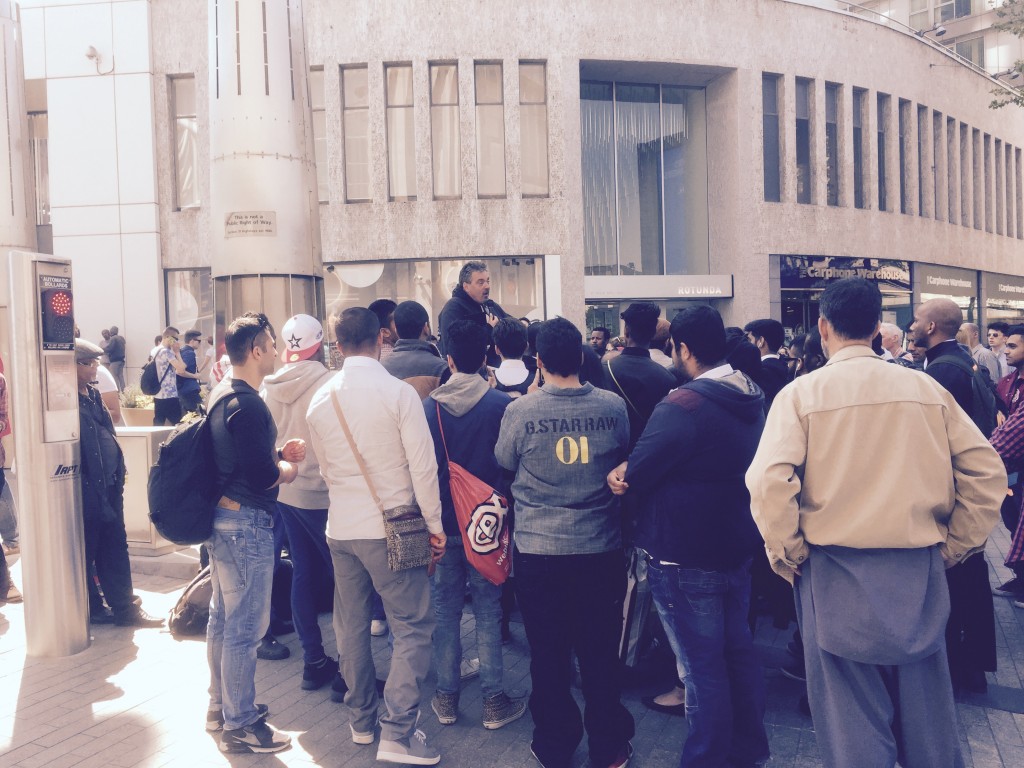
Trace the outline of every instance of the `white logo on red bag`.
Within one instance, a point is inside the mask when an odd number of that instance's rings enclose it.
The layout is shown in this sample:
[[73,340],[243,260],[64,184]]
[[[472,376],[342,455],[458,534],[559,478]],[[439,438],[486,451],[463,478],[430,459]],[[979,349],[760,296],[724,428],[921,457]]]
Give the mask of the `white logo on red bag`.
[[508,505],[506,500],[501,494],[494,492],[488,499],[477,506],[472,512],[466,533],[473,551],[480,554],[488,554],[498,549],[501,544],[500,538],[505,526],[505,518],[508,511]]

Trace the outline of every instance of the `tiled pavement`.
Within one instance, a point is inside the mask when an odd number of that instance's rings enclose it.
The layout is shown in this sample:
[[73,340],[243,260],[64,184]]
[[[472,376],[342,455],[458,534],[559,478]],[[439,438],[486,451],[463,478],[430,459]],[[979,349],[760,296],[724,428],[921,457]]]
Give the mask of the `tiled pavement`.
[[[294,735],[293,747],[275,755],[224,756],[203,729],[208,683],[204,641],[177,641],[166,631],[94,626],[92,647],[77,656],[54,660],[26,659],[22,606],[0,606],[0,766],[7,768],[206,766],[347,766],[353,768],[375,765],[375,748],[352,745],[343,706],[331,702],[328,689],[308,693],[300,690],[301,654],[295,635],[284,638],[293,654],[284,662],[259,662],[257,674],[258,699],[271,705],[271,722]],[[513,768],[535,766],[529,754],[530,716],[493,733],[479,726],[482,705],[478,681],[472,681],[463,690],[458,724],[442,728],[427,707],[421,725],[443,754],[442,765]],[[960,731],[967,766],[1017,768],[1024,765],[1024,715],[1006,712],[982,702],[959,703]],[[768,723],[775,767],[810,768],[820,765],[811,721],[796,710],[800,687],[767,665],[765,673],[769,692]],[[637,723],[635,767],[674,768],[685,733],[684,720],[646,710],[639,700],[650,689],[628,689],[625,700]],[[1007,599],[996,598],[1000,671],[989,678],[997,695],[1021,703],[1024,674],[1024,610],[1014,608]],[[166,615],[184,584],[178,579],[136,575],[136,587],[150,613]],[[525,692],[529,687],[529,668],[522,625],[513,624],[514,643],[505,647],[506,688]],[[790,635],[763,623],[756,637],[766,661],[778,660]],[[989,563],[1000,563],[1009,539],[1000,527],[989,544]],[[373,640],[380,674],[387,670],[387,643]],[[465,642],[470,652],[474,636],[470,611],[464,619]],[[321,618],[326,641],[334,640],[328,616]],[[991,573],[994,584],[1007,575],[1000,564]],[[575,766],[586,766],[585,748],[580,747]],[[20,585],[20,565],[14,564],[14,577]]]

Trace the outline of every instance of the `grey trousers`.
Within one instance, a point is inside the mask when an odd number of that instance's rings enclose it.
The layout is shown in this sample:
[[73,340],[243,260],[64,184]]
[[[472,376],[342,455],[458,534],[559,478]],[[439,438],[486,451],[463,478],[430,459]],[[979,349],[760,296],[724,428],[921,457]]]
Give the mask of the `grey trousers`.
[[373,607],[372,593],[375,589],[382,599],[394,640],[390,671],[384,691],[386,714],[380,718],[382,740],[398,740],[411,736],[416,726],[420,700],[420,689],[429,672],[432,653],[431,639],[435,621],[432,608],[426,566],[393,573],[388,567],[385,540],[336,540],[328,538],[334,568],[335,586],[333,624],[337,640],[342,674],[349,688],[344,700],[352,715],[352,727],[359,732],[373,732],[378,719],[378,697],[376,689],[376,673],[371,651],[370,625]]
[[[872,664],[855,661],[824,651],[816,641],[823,606],[816,606],[809,579],[815,560],[813,552],[796,583],[796,602],[805,655],[808,696],[822,762],[831,768],[890,768],[898,762],[905,768],[963,768],[958,736],[959,731],[948,665],[944,646],[924,658],[899,664]],[[856,621],[857,607],[835,595],[836,603],[826,611],[841,605]]]

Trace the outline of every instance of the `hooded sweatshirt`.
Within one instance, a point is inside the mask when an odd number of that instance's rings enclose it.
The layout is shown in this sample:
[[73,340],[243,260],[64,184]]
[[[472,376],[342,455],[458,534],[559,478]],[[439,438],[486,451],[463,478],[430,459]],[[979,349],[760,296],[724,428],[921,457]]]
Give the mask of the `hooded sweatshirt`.
[[454,373],[448,382],[435,390],[424,401],[425,413],[435,447],[444,531],[448,537],[461,536],[451,495],[448,466],[438,418],[438,405],[448,451],[448,457],[481,480],[508,497],[510,476],[499,466],[494,455],[494,449],[505,410],[512,401],[510,397],[493,389],[477,374]]
[[330,505],[327,487],[320,473],[320,464],[312,446],[306,415],[312,397],[335,373],[316,360],[304,360],[294,363],[287,364],[273,374],[265,378],[262,394],[276,423],[282,440],[300,438],[306,442],[306,456],[304,461],[298,464],[298,475],[292,483],[279,486],[278,501],[302,509],[326,510]]
[[629,486],[628,494],[637,496],[639,517],[635,543],[658,561],[704,570],[726,570],[735,568],[761,550],[763,543],[752,518],[745,474],[756,451],[765,422],[762,391],[742,372],[732,371],[721,378],[698,378],[669,393],[656,407],[629,459],[625,479]]

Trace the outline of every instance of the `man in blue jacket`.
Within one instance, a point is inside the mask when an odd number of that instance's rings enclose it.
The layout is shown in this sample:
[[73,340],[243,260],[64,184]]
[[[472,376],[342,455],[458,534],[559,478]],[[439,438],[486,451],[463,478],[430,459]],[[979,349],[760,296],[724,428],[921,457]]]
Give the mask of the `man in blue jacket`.
[[667,632],[671,632],[687,660],[686,709],[689,731],[680,762],[681,766],[758,766],[770,756],[763,722],[766,694],[748,623],[751,558],[761,551],[762,541],[750,513],[750,497],[743,477],[757,449],[764,423],[762,392],[748,377],[725,362],[726,340],[724,325],[716,309],[700,305],[680,312],[672,322],[673,362],[688,383],[668,394],[656,408],[629,459],[610,473],[607,480],[614,494],[637,494],[641,504],[635,545],[649,554],[648,575],[654,600]]
[[490,388],[478,372],[483,366],[490,340],[487,332],[477,324],[459,320],[449,327],[447,361],[453,376],[424,400],[427,421],[435,446],[444,531],[447,537],[446,555],[439,561],[431,584],[436,623],[434,646],[438,680],[432,708],[442,725],[454,724],[458,714],[461,650],[461,618],[468,579],[476,625],[483,704],[483,726],[495,730],[522,717],[526,709],[526,700],[510,698],[503,690],[503,666],[500,629],[502,588],[487,581],[467,560],[452,497],[448,464],[449,459],[508,498],[508,480],[492,452],[510,396]]

